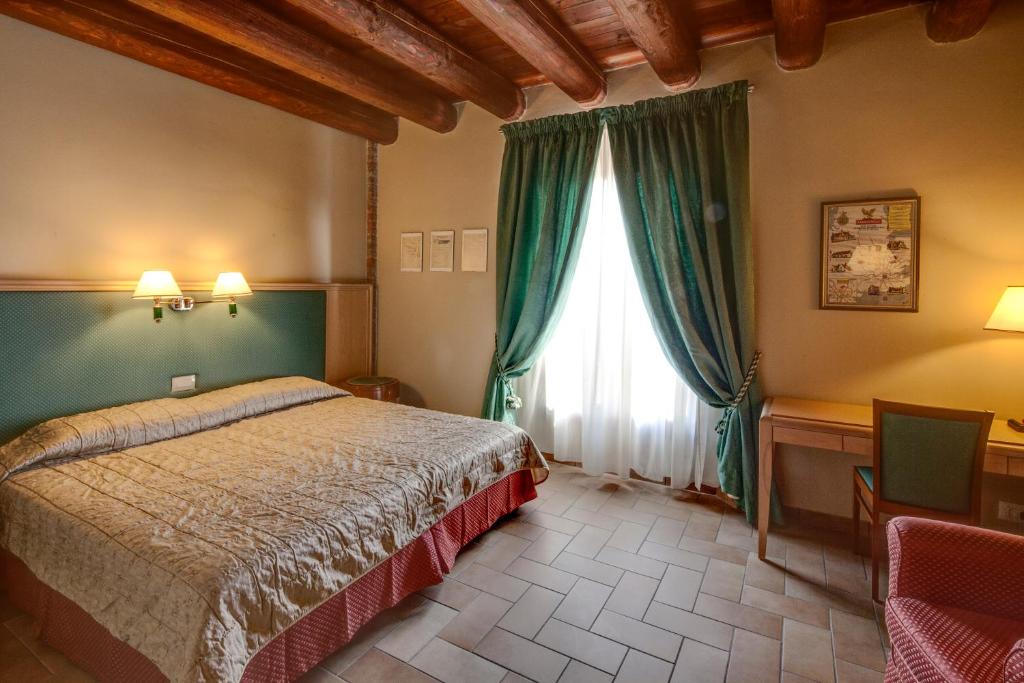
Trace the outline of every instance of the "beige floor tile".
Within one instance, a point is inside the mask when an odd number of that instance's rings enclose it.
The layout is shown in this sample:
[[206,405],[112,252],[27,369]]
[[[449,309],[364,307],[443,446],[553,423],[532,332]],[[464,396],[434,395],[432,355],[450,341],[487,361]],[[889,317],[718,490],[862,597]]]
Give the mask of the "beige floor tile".
[[582,529],[583,524],[565,516],[557,516],[538,511],[529,514],[526,520],[529,523],[562,533],[573,535]]
[[606,547],[598,553],[596,560],[622,569],[654,578],[659,579],[663,576],[667,566],[665,562],[651,558],[638,556],[615,548]]
[[601,670],[612,674],[616,673],[628,649],[623,645],[598,635],[552,618],[541,630],[535,639],[540,644]]
[[730,546],[723,545],[710,541],[684,535],[679,544],[678,548],[709,557],[745,566],[747,561],[748,551]]
[[613,532],[623,520],[601,512],[586,510],[574,507],[562,514],[564,518],[580,523],[605,529]]
[[820,544],[805,544],[791,541],[787,545],[786,568],[789,573],[807,581],[823,586],[826,584],[826,579],[823,552]]
[[484,683],[500,683],[507,672],[503,667],[443,640],[435,638],[422,649],[409,664],[445,683],[465,683],[469,681]]
[[569,658],[526,639],[496,627],[489,632],[473,652],[539,683],[555,683],[569,662]]
[[423,603],[423,599],[415,600],[420,596],[411,596],[396,606],[381,613],[360,629],[351,641],[320,663],[321,667],[339,676],[350,666],[361,657],[392,630],[397,627],[398,623],[412,611],[418,605]]
[[631,572],[625,572],[606,603],[605,608],[636,619],[642,619],[655,593],[659,587],[659,580]]
[[497,528],[506,533],[530,540],[535,540],[541,536],[546,529],[526,522],[519,519],[512,519],[504,523],[499,523]]
[[591,627],[591,631],[637,650],[668,661],[675,661],[682,641],[681,637],[674,633],[604,609]]
[[531,683],[530,680],[514,672],[508,672],[502,680],[501,683]]
[[654,597],[656,601],[686,610],[692,610],[694,606],[698,593],[701,589],[702,580],[706,582],[705,576],[699,572],[673,565],[669,565],[664,576],[661,581]]
[[678,660],[670,683],[724,683],[729,655],[728,651],[718,649],[692,639],[686,638],[683,643]]
[[705,556],[686,550],[666,546],[648,541],[644,543],[638,551],[640,555],[685,568],[702,572],[706,569],[709,558]]
[[623,574],[623,570],[605,563],[565,552],[561,554],[552,564],[552,566],[582,577],[611,586],[616,586]]
[[538,507],[538,511],[556,515],[560,515],[575,503],[574,502],[587,491],[578,487],[573,487],[557,492],[544,501],[542,505]]
[[[39,660],[48,671],[53,673],[59,681],[63,681],[80,683],[93,680],[91,676],[79,668],[58,651],[46,644],[36,637],[33,618],[26,614],[21,615],[7,621],[0,629],[5,627],[19,639],[24,646]],[[0,668],[0,680],[3,680],[2,666]]]
[[785,581],[785,595],[864,617],[873,618],[874,612],[870,595],[856,596],[835,591],[829,591],[824,585],[802,579],[792,574],[787,574]]
[[694,608],[695,613],[713,619],[778,640],[782,634],[782,619],[779,615],[769,613],[753,607],[739,604],[713,596],[700,594]]
[[740,600],[743,591],[745,567],[740,565],[713,558],[711,558],[707,568],[704,573],[703,583],[701,584],[700,591],[705,593],[736,602]]
[[707,541],[714,541],[717,537],[721,522],[721,518],[702,514],[692,514],[689,519],[684,534],[685,537]]
[[520,554],[524,558],[545,564],[550,564],[565,548],[573,540],[573,536],[546,529],[544,534],[537,539]]
[[738,628],[735,633],[729,661],[726,679],[728,683],[777,683],[780,677],[781,642],[777,640],[743,630]]
[[781,675],[781,683],[816,683],[813,679],[809,679],[805,677],[784,670]]
[[814,627],[791,619],[785,619],[783,630],[783,670],[820,683],[833,683],[836,678],[832,645],[832,633],[827,629]]
[[758,557],[756,552],[749,553],[744,578],[744,583],[774,593],[785,594],[785,568],[772,561],[761,561]]
[[742,604],[758,608],[785,617],[797,620],[816,627],[825,629],[829,628],[829,617],[828,608],[822,605],[750,586],[744,586],[742,597]]
[[730,648],[733,635],[734,628],[724,623],[683,610],[656,602],[652,602],[645,615],[643,621],[680,635],[726,651]]
[[298,679],[297,683],[343,683],[342,679],[334,674],[318,666],[304,674]]
[[451,579],[446,579],[442,583],[430,586],[420,591],[420,594],[429,599],[457,610],[463,609],[480,594],[480,590]]
[[513,602],[520,598],[529,586],[527,582],[483,566],[474,564],[469,567],[458,576],[458,580],[462,583]]
[[757,541],[749,536],[749,534],[737,533],[734,531],[721,528],[715,539],[716,543],[741,549],[747,552],[756,551],[757,547]]
[[438,634],[439,637],[465,650],[472,650],[490,629],[497,624],[513,605],[513,603],[487,593],[481,593],[469,605],[448,622]]
[[454,610],[438,603],[426,600],[377,643],[376,648],[398,659],[407,662],[445,627],[459,613]]
[[672,673],[673,664],[631,648],[627,654],[615,679],[615,683],[667,683]]
[[611,493],[598,490],[589,490],[577,499],[574,506],[583,510],[596,511],[611,498]]
[[601,506],[597,512],[625,521],[642,525],[649,528],[654,524],[656,517],[654,514],[632,509],[632,506],[636,501],[629,502],[628,505],[623,505],[621,501],[613,499]]
[[884,676],[882,672],[867,668],[839,659],[835,661],[836,667],[837,683],[882,683]]
[[475,559],[475,564],[486,566],[499,572],[503,571],[531,545],[530,541],[516,536],[499,532],[494,532],[481,540],[485,547],[483,551],[479,553]]
[[877,625],[874,620],[849,614],[834,608],[831,612],[831,623],[834,640],[835,654],[837,658],[877,671],[885,671],[885,658]]
[[405,683],[428,683],[436,680],[411,666],[373,647],[345,671],[344,680],[350,683],[394,683],[399,680]]
[[563,570],[521,558],[517,558],[504,572],[509,575],[564,594],[570,590],[577,580],[577,576]]
[[651,529],[646,539],[647,541],[675,548],[682,537],[686,525],[684,521],[677,520],[666,517],[658,517]]
[[566,547],[565,550],[574,554],[593,559],[611,536],[612,532],[595,526],[587,525],[580,531]]
[[[4,625],[0,625],[0,680],[20,683],[41,682],[52,677],[52,673],[31,651],[31,650]],[[8,619],[8,624],[13,622]]]
[[557,608],[553,615],[557,619],[584,629],[590,629],[605,603],[612,592],[612,588],[606,585],[583,578],[581,578]]
[[523,637],[533,639],[562,601],[564,596],[560,593],[538,586],[531,586],[521,599],[510,609],[498,623],[498,626]]
[[654,514],[659,517],[671,520],[681,524],[683,530],[692,513],[689,510],[678,507],[666,505],[667,497],[660,497],[659,502],[654,502],[647,498],[641,497],[634,506],[634,509],[643,512]]
[[620,549],[632,553],[636,553],[640,547],[651,528],[631,522],[623,522],[613,534],[607,542],[607,546]]
[[578,661],[572,660],[559,680],[559,683],[611,683],[613,679],[612,675],[586,665]]

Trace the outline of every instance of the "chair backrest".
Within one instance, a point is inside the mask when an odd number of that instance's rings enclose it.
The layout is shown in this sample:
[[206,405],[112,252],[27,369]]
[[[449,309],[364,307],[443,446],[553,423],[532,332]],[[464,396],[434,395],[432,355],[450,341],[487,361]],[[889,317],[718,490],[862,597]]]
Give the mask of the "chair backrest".
[[873,403],[874,419],[874,480],[873,493],[876,500],[898,514],[914,514],[914,509],[933,511],[943,516],[969,517],[976,524],[980,517],[980,496],[984,457],[993,416],[991,412],[959,410],[890,402],[876,399]]

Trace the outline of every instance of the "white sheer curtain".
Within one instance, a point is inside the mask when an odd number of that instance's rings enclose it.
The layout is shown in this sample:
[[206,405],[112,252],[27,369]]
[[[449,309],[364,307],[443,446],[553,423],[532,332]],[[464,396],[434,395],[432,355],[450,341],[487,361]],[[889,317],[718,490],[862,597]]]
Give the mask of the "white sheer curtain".
[[658,481],[670,476],[673,488],[684,488],[691,484],[717,486],[715,425],[721,412],[703,404],[670,367],[659,345],[644,306],[629,255],[616,189],[607,134],[603,135],[582,250],[564,314],[543,356],[531,371],[517,381],[516,391],[524,401],[518,413],[518,423],[532,435],[541,449],[560,460],[579,461],[588,474],[612,473],[628,478],[631,469],[641,476]]

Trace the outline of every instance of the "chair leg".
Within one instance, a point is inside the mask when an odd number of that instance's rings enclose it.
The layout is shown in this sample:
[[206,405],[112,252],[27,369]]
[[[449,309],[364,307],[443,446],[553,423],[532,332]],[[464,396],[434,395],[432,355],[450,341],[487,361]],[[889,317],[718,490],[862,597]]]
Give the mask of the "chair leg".
[[857,482],[855,473],[853,483],[853,508],[852,512],[853,528],[853,551],[855,555],[860,555],[859,541],[860,519],[860,503]]
[[876,602],[880,602],[879,595],[879,585],[881,538],[881,530],[878,515],[872,510],[871,525],[871,539],[870,537],[871,549],[872,581],[872,599]]

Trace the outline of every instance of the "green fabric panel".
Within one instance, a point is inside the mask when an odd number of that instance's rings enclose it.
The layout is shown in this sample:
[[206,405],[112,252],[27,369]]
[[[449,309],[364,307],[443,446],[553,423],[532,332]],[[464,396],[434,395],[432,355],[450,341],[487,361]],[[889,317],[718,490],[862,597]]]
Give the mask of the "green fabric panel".
[[[259,292],[238,300],[239,317],[230,319],[226,302],[197,305],[192,312],[177,313],[165,306],[162,323],[153,323],[151,302],[131,300],[129,292],[0,292],[0,390],[3,394],[0,415],[0,443],[6,442],[33,425],[50,418],[130,402],[169,396],[171,376],[197,374],[197,391],[205,391],[242,382],[277,376],[302,375],[323,380],[324,374],[326,296],[322,291]],[[208,292],[193,295],[208,297]]]
[[871,466],[856,466],[856,470],[866,483],[869,490],[873,492],[874,491],[873,470]]
[[972,471],[980,425],[975,422],[964,422],[889,413],[883,413],[881,420],[880,496],[883,500],[967,515],[971,509]]
[[[741,81],[717,87],[604,110],[632,260],[649,315],[662,347],[676,371],[704,402],[725,409],[738,393],[755,353],[753,256],[749,196],[747,82]],[[757,491],[757,422],[762,404],[757,382],[735,410],[726,410],[718,445],[718,472],[722,490],[735,497],[751,523],[756,519]],[[778,520],[782,508],[773,494],[773,512]]]
[[539,357],[563,310],[581,245],[601,131],[601,121],[599,112],[583,112],[502,126],[506,141],[501,173],[497,223],[497,253],[496,350],[485,389],[482,417],[500,421],[515,422],[510,380],[525,374]]

